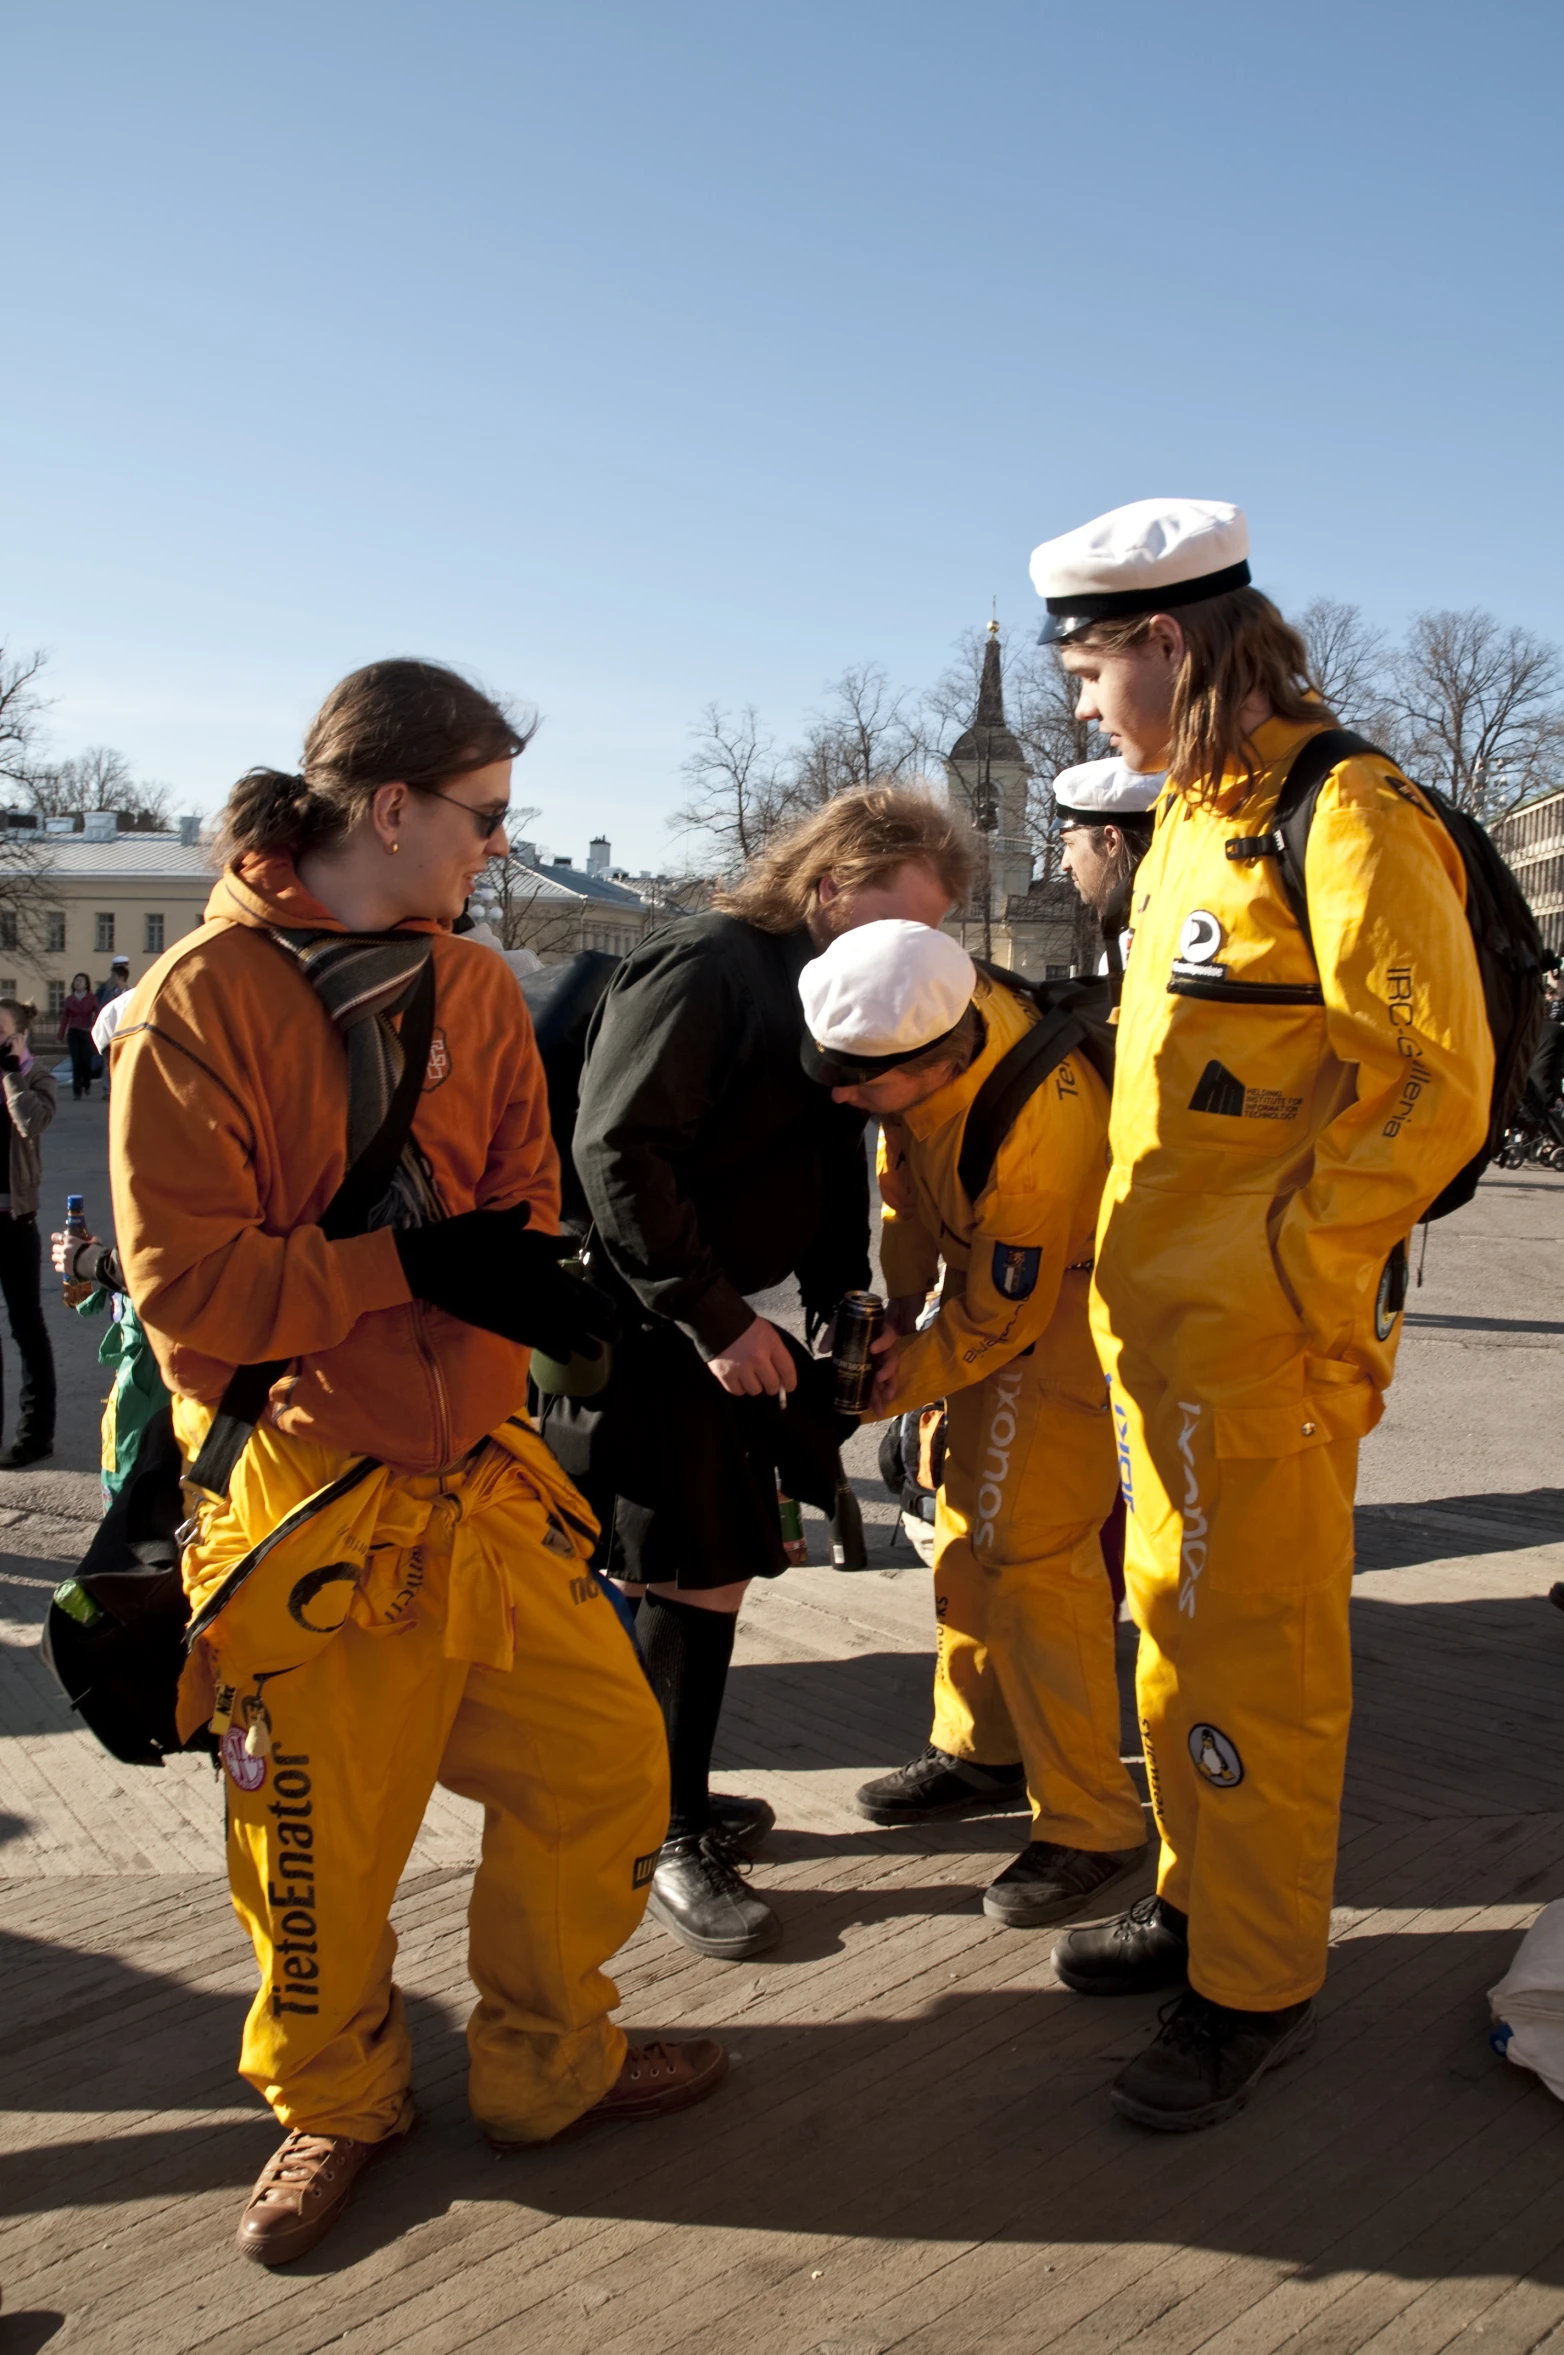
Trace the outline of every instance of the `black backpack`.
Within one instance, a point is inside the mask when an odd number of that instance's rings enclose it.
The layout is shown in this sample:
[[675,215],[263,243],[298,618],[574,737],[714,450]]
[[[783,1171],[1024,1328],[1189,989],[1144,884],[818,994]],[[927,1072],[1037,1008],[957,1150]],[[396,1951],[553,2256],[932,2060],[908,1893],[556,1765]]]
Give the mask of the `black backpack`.
[[[1527,1081],[1545,1016],[1542,982],[1546,955],[1534,916],[1517,882],[1483,826],[1431,787],[1417,788],[1442,823],[1461,857],[1466,879],[1466,913],[1478,962],[1495,1060],[1488,1135],[1479,1151],[1449,1183],[1424,1215],[1427,1220],[1442,1217],[1471,1201],[1481,1176],[1499,1150]],[[1331,728],[1309,739],[1295,756],[1277,801],[1269,834],[1228,840],[1226,854],[1234,862],[1275,856],[1284,890],[1306,941],[1313,952],[1305,879],[1309,833],[1321,788],[1331,770],[1348,758],[1369,758],[1386,763],[1386,782],[1406,799],[1413,799],[1390,757],[1355,732]]]
[[1072,979],[1029,980],[977,958],[979,972],[1037,1007],[1040,1019],[994,1066],[969,1108],[956,1172],[969,1201],[975,1203],[989,1179],[999,1147],[1028,1099],[1067,1056],[1079,1049],[1112,1094],[1116,1032],[1112,1020],[1122,980],[1114,974]]
[[599,1006],[622,960],[609,952],[584,950],[565,963],[521,976],[520,985],[531,1014],[539,1053],[545,1070],[551,1132],[560,1159],[563,1219],[567,1225],[584,1227],[589,1219],[585,1199],[574,1169],[571,1150],[589,1034]]

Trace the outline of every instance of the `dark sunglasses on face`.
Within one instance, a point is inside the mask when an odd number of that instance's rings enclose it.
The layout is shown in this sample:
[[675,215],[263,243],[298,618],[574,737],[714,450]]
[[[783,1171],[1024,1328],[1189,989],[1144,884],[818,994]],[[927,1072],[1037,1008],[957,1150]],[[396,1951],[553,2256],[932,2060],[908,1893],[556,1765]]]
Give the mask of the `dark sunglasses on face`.
[[448,805],[464,811],[472,819],[481,841],[487,841],[508,826],[511,814],[509,805],[497,811],[480,809],[436,788],[414,785],[410,789],[427,797],[440,799]]

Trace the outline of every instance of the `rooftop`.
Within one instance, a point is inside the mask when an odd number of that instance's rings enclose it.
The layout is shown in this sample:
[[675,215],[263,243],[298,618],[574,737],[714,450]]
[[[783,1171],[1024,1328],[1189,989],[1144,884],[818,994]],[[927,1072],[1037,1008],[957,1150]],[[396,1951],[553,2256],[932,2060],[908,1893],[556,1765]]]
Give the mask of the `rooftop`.
[[4,859],[6,844],[11,840],[41,854],[49,871],[65,879],[125,879],[143,877],[200,882],[210,880],[217,872],[209,850],[201,845],[187,846],[174,834],[128,832],[106,841],[92,841],[80,835],[43,835],[21,834],[0,840],[0,864]]
[[629,909],[643,909],[646,904],[640,894],[608,879],[555,863],[543,864],[526,863],[521,869],[522,874],[536,879],[538,898],[586,898]]

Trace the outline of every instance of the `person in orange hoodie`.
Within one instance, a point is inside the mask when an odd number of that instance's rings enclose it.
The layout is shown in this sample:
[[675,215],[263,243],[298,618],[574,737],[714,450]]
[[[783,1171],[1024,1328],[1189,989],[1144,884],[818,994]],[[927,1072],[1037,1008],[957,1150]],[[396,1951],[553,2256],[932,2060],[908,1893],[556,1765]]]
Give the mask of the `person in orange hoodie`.
[[[141,982],[114,1043],[113,1193],[123,1271],[169,1387],[193,1505],[182,1566],[192,1609],[179,1730],[213,1729],[224,1768],[230,1889],[261,1966],[239,2066],[289,2131],[242,2211],[239,2248],[266,2265],[298,2257],[332,2226],[363,2166],[408,2131],[411,2050],[386,1917],[434,1783],[484,1806],[483,1852],[470,1903],[471,2109],[501,2150],[549,2139],[576,2122],[657,2116],[714,2090],[726,2061],[715,2040],[626,2047],[604,1963],[638,1925],[669,1816],[663,1723],[631,1645],[588,1569],[596,1524],[525,1415],[528,1344],[591,1355],[613,1331],[609,1304],[560,1268],[558,1161],[548,1130],[544,1076],[519,987],[500,960],[450,931],[487,858],[504,855],[510,764],[526,742],[501,709],[453,672],[398,660],[368,666],[336,687],[309,731],[301,774],[250,771],[227,805],[228,861],[201,928],[176,944]],[[405,1036],[429,1040],[402,1157],[350,1220],[333,1196],[397,1107]],[[253,1428],[229,1386],[236,1368],[263,1367]]]

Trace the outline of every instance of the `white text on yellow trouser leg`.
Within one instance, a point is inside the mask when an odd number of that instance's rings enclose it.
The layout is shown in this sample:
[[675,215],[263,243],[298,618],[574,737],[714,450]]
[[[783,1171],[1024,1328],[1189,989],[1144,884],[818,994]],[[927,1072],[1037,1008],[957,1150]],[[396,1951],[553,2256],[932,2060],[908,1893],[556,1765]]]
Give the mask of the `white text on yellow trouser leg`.
[[[662,1723],[633,1652],[586,1568],[515,1465],[493,1450],[478,1470],[444,1482],[379,1479],[368,1579],[388,1600],[378,1627],[350,1618],[297,1664],[262,1681],[270,1753],[261,1760],[226,1750],[231,1893],[253,1941],[263,1981],[246,2028],[240,2067],[286,2125],[376,2140],[396,2127],[412,2064],[387,1917],[400,1874],[436,1780],[485,1807],[483,1851],[469,1907],[470,1969],[480,1997],[469,2024],[472,2108],[480,2123],[506,2140],[546,2139],[591,2105],[617,2077],[625,2041],[610,2015],[618,1995],[602,1966],[638,1925],[668,1812]],[[284,1570],[309,1624],[340,1611],[340,1589],[318,1575],[354,1544],[351,1497],[268,1559]],[[487,1584],[484,1620],[493,1619],[496,1561],[506,1564],[508,1665],[450,1656],[453,1610]],[[217,1673],[242,1713],[252,1684],[238,1606],[229,1642],[218,1621]],[[289,1467],[253,1444],[235,1491],[261,1521],[255,1456],[277,1507]]]
[[[1114,1607],[1098,1536],[1112,1503],[1117,1471],[1106,1401],[1080,1298],[1078,1314],[1058,1317],[1045,1343],[951,1398],[948,1448],[937,1524],[936,1591],[942,1603],[933,1741],[954,1755],[1004,1762],[978,1743],[995,1740],[993,1687],[1027,1773],[1035,1839],[1099,1851],[1135,1847],[1144,1837],[1143,1809],[1120,1755]],[[1085,1294],[1085,1273],[1066,1275],[1066,1292]]]

